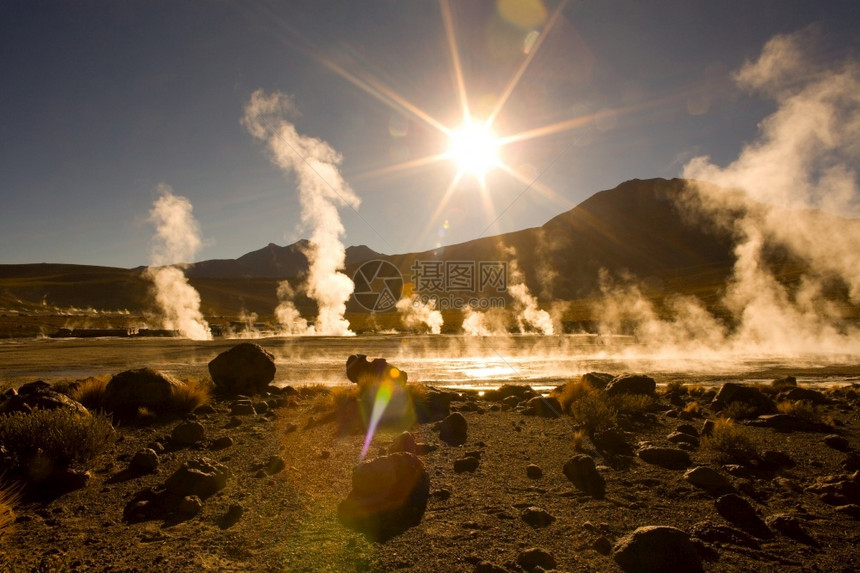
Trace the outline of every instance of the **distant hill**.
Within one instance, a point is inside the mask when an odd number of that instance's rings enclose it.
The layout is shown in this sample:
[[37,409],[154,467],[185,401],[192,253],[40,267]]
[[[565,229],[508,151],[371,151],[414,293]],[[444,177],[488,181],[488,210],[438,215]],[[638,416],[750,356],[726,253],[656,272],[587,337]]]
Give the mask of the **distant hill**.
[[[679,179],[630,180],[614,188],[597,193],[576,207],[557,216],[541,226],[416,253],[384,255],[363,246],[348,247],[345,272],[352,277],[362,262],[374,259],[384,259],[397,266],[408,283],[416,261],[516,261],[531,291],[544,302],[557,300],[582,301],[597,292],[601,268],[613,276],[633,275],[644,282],[657,298],[675,293],[695,294],[712,308],[732,271],[734,243],[730,234],[705,220],[693,221],[678,209],[679,199],[686,191],[689,182]],[[141,269],[122,269],[74,265],[36,264],[32,265],[0,265],[0,309],[56,307],[91,307],[99,309],[126,309],[136,314],[151,308],[150,286]],[[296,286],[307,272],[306,240],[283,247],[273,244],[235,259],[202,261],[189,266],[186,271],[192,285],[200,291],[203,312],[208,315],[236,315],[242,312],[270,315],[277,303],[276,291],[278,280],[289,279]],[[791,281],[803,271],[786,253],[776,253],[784,263],[780,272]],[[313,314],[313,303],[299,296],[297,304],[305,314]],[[347,308],[352,312],[365,312],[353,302]]]

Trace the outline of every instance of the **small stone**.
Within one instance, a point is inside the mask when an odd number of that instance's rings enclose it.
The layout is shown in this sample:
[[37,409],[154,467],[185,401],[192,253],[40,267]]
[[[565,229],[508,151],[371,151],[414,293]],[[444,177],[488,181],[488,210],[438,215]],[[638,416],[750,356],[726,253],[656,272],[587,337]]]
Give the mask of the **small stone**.
[[829,447],[841,451],[848,451],[850,447],[849,441],[844,437],[836,434],[832,434],[824,437],[823,442]]
[[700,433],[701,436],[710,436],[714,428],[715,424],[713,420],[705,420],[702,426]]
[[475,573],[507,573],[508,571],[506,568],[499,566],[488,561],[481,561],[475,565]]
[[693,485],[709,491],[717,491],[731,488],[731,484],[728,479],[714,469],[704,466],[699,466],[686,471],[683,478],[688,482]]
[[667,436],[667,441],[678,444],[688,444],[692,446],[699,447],[699,440],[697,437],[684,432],[676,432],[678,431],[672,433]]
[[772,534],[765,524],[759,517],[750,503],[742,497],[736,494],[728,494],[722,496],[715,501],[715,505],[718,512],[721,516],[731,523],[761,538],[767,538],[772,536]]
[[563,473],[577,488],[594,497],[601,498],[605,496],[605,480],[596,468],[592,458],[584,454],[580,454],[575,456],[566,462],[563,467]]
[[651,464],[669,468],[681,468],[689,466],[691,462],[689,453],[683,450],[675,448],[649,446],[642,449],[638,452],[638,456],[644,461]]
[[481,461],[478,458],[469,456],[458,459],[454,461],[454,471],[457,473],[469,472],[473,472],[477,470]]
[[235,416],[244,416],[254,415],[258,414],[250,400],[236,400],[231,406],[231,414]]
[[177,509],[180,514],[191,517],[197,515],[202,509],[202,502],[200,498],[194,494],[190,496],[184,496],[178,505]]
[[273,475],[280,472],[284,470],[286,466],[285,462],[283,458],[279,456],[271,456],[266,463],[266,471],[269,475]]
[[238,504],[231,504],[229,507],[227,512],[221,517],[219,525],[223,529],[229,528],[240,520],[244,513],[244,509],[242,505]]
[[136,473],[150,473],[156,470],[159,464],[159,458],[154,450],[147,448],[135,453],[130,463],[129,469]]
[[542,469],[538,466],[534,464],[529,464],[526,469],[526,473],[529,478],[534,479],[538,479],[543,477],[543,473]]
[[612,548],[612,544],[610,540],[605,536],[601,536],[594,541],[591,546],[595,551],[603,555],[610,555]]
[[203,439],[205,432],[205,428],[201,423],[194,421],[187,421],[181,423],[174,428],[171,434],[171,442],[181,445],[191,445]]
[[455,412],[450,414],[440,422],[439,429],[439,439],[451,446],[459,446],[466,442],[468,424],[464,416],[460,412]]
[[644,526],[618,540],[613,550],[613,559],[625,572],[636,573],[655,573],[674,572],[697,573],[703,571],[700,558],[688,534],[674,527],[660,526]]
[[555,569],[558,565],[555,559],[550,553],[543,549],[539,548],[529,548],[519,554],[517,558],[517,563],[524,569],[531,570],[537,567],[541,567],[545,570]]
[[225,449],[232,446],[234,443],[233,439],[229,436],[222,436],[212,441],[209,447],[212,450],[220,450]]
[[531,506],[524,509],[521,515],[521,519],[533,528],[540,528],[549,526],[556,521],[556,518],[543,509],[538,507]]
[[391,445],[388,449],[388,453],[405,452],[416,454],[417,452],[417,445],[414,437],[409,431],[405,431],[394,439]]
[[676,431],[685,433],[695,437],[699,436],[698,430],[691,424],[681,424],[676,427]]

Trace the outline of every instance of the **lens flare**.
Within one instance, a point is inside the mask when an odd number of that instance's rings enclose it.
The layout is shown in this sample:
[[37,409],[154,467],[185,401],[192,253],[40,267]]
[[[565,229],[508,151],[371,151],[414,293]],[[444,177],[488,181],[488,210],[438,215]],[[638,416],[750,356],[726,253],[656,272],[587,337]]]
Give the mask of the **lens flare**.
[[449,156],[461,170],[481,178],[486,172],[499,163],[498,155],[499,141],[487,127],[477,122],[467,122],[451,134],[449,144]]
[[374,400],[366,436],[359,459],[364,461],[380,421],[391,400],[393,392],[392,382],[385,380],[378,385]]

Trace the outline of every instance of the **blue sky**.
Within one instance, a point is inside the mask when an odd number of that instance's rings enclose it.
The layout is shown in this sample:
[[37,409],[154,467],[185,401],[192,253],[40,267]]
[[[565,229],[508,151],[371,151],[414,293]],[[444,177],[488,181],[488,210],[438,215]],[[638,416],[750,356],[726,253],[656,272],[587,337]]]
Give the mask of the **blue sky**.
[[[131,267],[148,263],[153,230],[146,218],[162,182],[191,201],[205,242],[196,259],[233,258],[272,242],[284,245],[310,234],[301,228],[295,181],[270,163],[265,149],[239,122],[253,90],[288,93],[297,112],[290,120],[302,134],[324,140],[343,156],[342,174],[362,201],[358,214],[343,210],[346,245],[364,244],[384,253],[415,251],[538,225],[599,191],[628,179],[678,176],[687,159],[706,154],[718,165],[728,164],[756,134],[757,124],[773,110],[773,103],[737,89],[730,77],[745,61],[755,59],[768,38],[813,26],[819,39],[810,49],[823,59],[858,57],[860,17],[855,1],[569,1],[547,32],[559,2],[532,0],[520,0],[513,7],[538,6],[537,11],[512,16],[509,0],[400,0],[252,2],[48,2],[12,0],[0,3],[0,263],[59,262]],[[524,61],[530,31],[543,35],[542,43],[501,110],[492,129],[502,137],[554,125],[556,132],[511,144],[500,151],[502,160],[525,179],[539,177],[532,188],[500,169],[487,173],[484,190],[474,177],[463,177],[443,201],[458,168],[448,160],[392,171],[386,168],[445,152],[447,137],[419,116],[456,128],[462,117],[444,16],[447,4],[470,110],[477,118],[490,112]]]

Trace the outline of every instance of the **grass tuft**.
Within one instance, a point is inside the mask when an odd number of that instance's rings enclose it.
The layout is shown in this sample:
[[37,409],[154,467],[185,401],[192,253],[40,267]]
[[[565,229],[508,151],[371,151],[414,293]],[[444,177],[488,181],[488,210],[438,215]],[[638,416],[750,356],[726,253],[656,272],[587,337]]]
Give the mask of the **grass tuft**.
[[170,399],[169,409],[175,412],[190,412],[203,405],[208,404],[211,400],[211,389],[209,384],[196,378],[183,380],[183,384],[173,388]]
[[781,413],[794,416],[799,419],[812,424],[817,424],[823,422],[822,417],[817,407],[812,403],[808,401],[794,401],[786,400],[777,403],[777,410]]
[[617,411],[604,391],[590,388],[587,392],[571,403],[569,407],[569,412],[575,422],[591,435],[596,431],[606,429],[617,425]]
[[740,420],[754,418],[756,410],[755,406],[741,401],[736,401],[727,405],[721,413],[727,418]]
[[90,410],[97,410],[102,408],[106,387],[110,379],[110,376],[98,376],[88,378],[74,386],[68,391],[68,396],[72,399],[80,403]]
[[0,443],[4,444],[14,466],[19,469],[23,468],[38,455],[56,465],[65,466],[86,462],[104,450],[115,437],[115,433],[110,421],[106,416],[99,414],[84,416],[63,408],[51,410],[38,409],[28,413],[21,412],[0,416]]
[[673,380],[666,383],[663,394],[667,395],[672,394],[687,394],[687,387],[682,380]]
[[749,429],[734,423],[731,419],[721,418],[715,420],[711,435],[704,437],[701,442],[702,449],[711,451],[719,461],[726,463],[733,462],[745,464],[758,457],[758,451],[754,440]]

